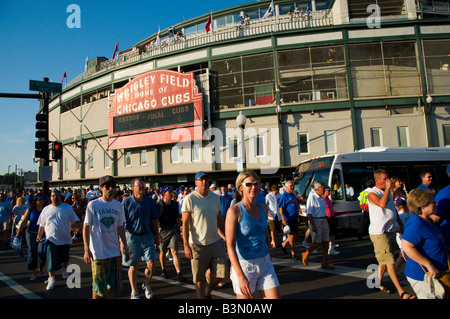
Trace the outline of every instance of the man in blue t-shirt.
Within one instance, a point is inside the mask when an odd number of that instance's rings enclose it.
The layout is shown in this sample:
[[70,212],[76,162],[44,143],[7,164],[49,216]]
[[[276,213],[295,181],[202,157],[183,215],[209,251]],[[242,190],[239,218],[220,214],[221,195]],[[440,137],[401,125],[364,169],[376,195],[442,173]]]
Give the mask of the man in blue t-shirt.
[[426,189],[433,190],[432,184],[432,180],[433,178],[430,172],[421,172],[420,175],[422,182],[417,188],[418,189]]
[[297,197],[294,192],[294,185],[292,181],[287,181],[285,184],[286,191],[282,194],[280,198],[279,209],[282,220],[283,226],[289,226],[290,231],[287,235],[287,239],[280,245],[284,253],[287,254],[286,245],[289,244],[291,248],[291,258],[296,258],[294,247],[294,237],[297,237],[298,233],[298,220],[299,208],[298,201]]
[[224,218],[225,218],[227,211],[230,206],[232,199],[232,197],[227,193],[227,189],[226,186],[221,186],[220,190],[221,192],[220,198],[222,213],[221,213]]
[[136,178],[131,181],[130,185],[133,191],[133,195],[124,199],[122,203],[124,209],[126,221],[125,227],[127,242],[130,252],[130,259],[127,261],[123,260],[123,264],[129,267],[128,275],[131,288],[131,299],[139,299],[139,295],[137,287],[138,265],[141,259],[146,262],[145,277],[143,286],[146,298],[150,299],[154,296],[150,286],[150,281],[153,275],[155,268],[155,245],[159,245],[160,239],[158,221],[160,210],[154,201],[149,197],[144,195],[145,186],[142,179]]

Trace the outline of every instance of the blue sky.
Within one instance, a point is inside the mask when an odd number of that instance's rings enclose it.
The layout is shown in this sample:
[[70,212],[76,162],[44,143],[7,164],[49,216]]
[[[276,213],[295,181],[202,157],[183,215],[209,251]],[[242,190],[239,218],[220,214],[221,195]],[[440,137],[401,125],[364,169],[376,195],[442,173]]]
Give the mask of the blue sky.
[[[208,1],[202,0],[183,1],[179,0],[152,1],[140,0],[114,1],[59,0],[23,1],[0,0],[0,93],[36,93],[29,90],[29,80],[41,80],[46,76],[53,82],[60,82],[65,70],[69,81],[83,72],[86,56],[90,59],[99,56],[111,58],[117,41],[119,41],[119,51],[125,50],[149,36],[158,32],[158,26],[162,30],[181,22],[210,12],[254,1],[248,0]],[[12,173],[16,167],[25,171],[37,171],[37,164],[33,163],[35,136],[35,116],[40,105],[37,100],[0,98],[0,175],[8,173],[8,166]],[[81,28],[68,28],[67,20],[73,11],[66,12],[69,4],[77,4],[80,9]]]

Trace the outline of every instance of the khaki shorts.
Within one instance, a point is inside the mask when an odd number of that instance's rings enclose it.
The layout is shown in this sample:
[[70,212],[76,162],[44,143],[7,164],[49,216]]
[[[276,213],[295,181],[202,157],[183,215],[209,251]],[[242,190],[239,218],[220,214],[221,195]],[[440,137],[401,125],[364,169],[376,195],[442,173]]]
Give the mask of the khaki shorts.
[[191,264],[193,277],[193,281],[196,285],[197,282],[206,282],[206,278],[205,273],[209,268],[211,272],[211,278],[225,278],[226,272],[226,257],[225,244],[223,240],[219,240],[213,244],[202,246],[204,245],[200,245],[190,244],[191,249],[193,258],[191,260]]
[[370,238],[374,246],[375,256],[379,264],[388,265],[395,264],[394,250],[395,232],[385,233],[386,234],[376,235],[370,234]]

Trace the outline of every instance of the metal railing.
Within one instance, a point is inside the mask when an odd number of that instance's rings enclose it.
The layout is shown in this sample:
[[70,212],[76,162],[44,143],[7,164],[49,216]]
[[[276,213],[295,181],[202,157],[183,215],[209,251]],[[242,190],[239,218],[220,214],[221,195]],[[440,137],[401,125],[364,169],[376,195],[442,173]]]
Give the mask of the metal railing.
[[217,27],[212,32],[199,31],[183,36],[176,36],[162,40],[159,45],[155,41],[145,46],[144,50],[135,47],[131,50],[119,55],[116,59],[105,61],[72,79],[64,88],[68,88],[83,80],[101,72],[113,70],[119,67],[163,54],[174,52],[185,49],[230,40],[280,31],[285,31],[327,26],[333,25],[333,19],[330,10],[323,10],[308,13],[292,14],[265,18],[255,19],[234,24]]

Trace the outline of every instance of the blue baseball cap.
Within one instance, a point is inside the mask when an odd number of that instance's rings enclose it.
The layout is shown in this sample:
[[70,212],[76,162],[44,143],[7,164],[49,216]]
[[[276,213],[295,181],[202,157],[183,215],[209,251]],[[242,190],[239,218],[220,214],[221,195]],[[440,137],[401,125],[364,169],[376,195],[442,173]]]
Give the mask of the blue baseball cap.
[[198,171],[200,172],[197,172],[195,176],[195,180],[196,180],[203,177],[208,177],[208,174],[207,173],[203,171]]
[[396,203],[395,201],[396,206],[403,206],[407,203],[406,202],[403,198],[397,198]]
[[162,193],[165,193],[169,191],[173,191],[174,189],[172,186],[168,185],[164,186],[163,186],[161,190]]

